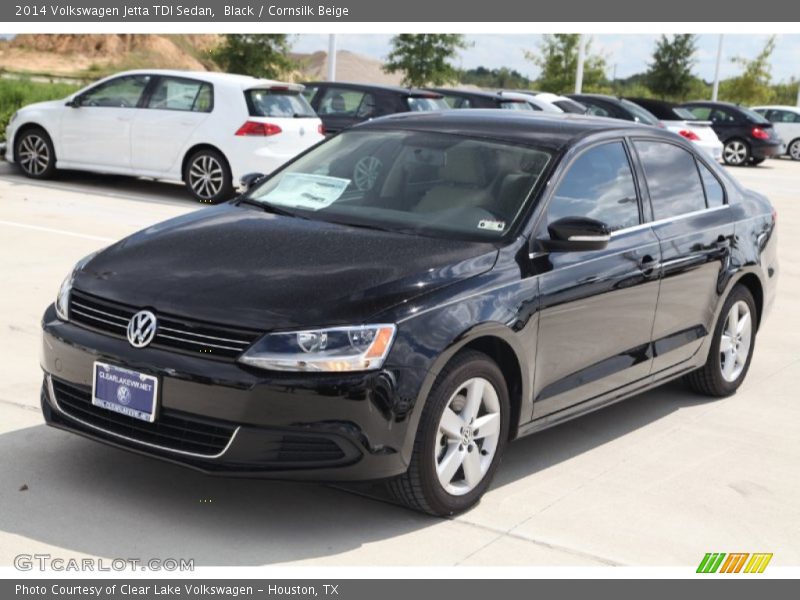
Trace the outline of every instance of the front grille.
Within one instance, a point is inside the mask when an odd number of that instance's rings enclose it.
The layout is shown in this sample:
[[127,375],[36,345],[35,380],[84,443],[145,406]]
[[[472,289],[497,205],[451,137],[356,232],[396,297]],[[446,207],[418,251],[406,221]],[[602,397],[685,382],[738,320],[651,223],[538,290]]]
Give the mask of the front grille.
[[68,416],[105,431],[179,452],[187,452],[210,457],[220,454],[226,447],[237,429],[233,424],[187,415],[176,411],[162,410],[154,423],[142,421],[95,406],[91,403],[91,390],[52,378],[54,399],[61,411]]
[[263,448],[263,458],[264,462],[287,463],[304,463],[308,462],[321,463],[332,461],[339,461],[345,457],[343,450],[331,439],[309,435],[277,434],[274,439],[266,442]]
[[[259,337],[260,333],[255,331],[213,324],[157,313],[158,324],[155,337],[150,346],[164,348],[214,359],[228,360],[235,359]],[[71,290],[69,308],[70,322],[120,338],[125,338],[129,320],[140,308],[111,301],[77,290]]]

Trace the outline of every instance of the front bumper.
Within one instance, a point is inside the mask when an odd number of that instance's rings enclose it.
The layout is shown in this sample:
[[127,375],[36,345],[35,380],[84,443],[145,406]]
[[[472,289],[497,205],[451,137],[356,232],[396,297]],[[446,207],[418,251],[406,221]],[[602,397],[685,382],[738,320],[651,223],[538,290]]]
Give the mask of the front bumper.
[[[58,320],[51,305],[44,316],[41,363],[45,376],[42,392],[42,408],[46,423],[111,445],[194,468],[209,473],[255,477],[333,481],[378,480],[405,472],[411,452],[409,422],[425,372],[415,369],[396,369],[354,374],[269,374],[231,362],[207,359],[153,348],[134,349],[124,340]],[[112,413],[91,404],[92,368],[96,359],[159,377],[158,416],[153,424]]]

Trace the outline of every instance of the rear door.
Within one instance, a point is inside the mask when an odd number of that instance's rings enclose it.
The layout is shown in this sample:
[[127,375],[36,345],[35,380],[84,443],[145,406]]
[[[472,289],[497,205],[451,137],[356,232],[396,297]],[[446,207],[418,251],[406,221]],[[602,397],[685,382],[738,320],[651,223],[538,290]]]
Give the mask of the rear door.
[[91,88],[74,99],[77,107],[63,111],[59,149],[59,160],[87,167],[93,170],[128,170],[131,164],[131,137],[134,120],[141,111],[141,102],[152,79],[151,75],[130,75],[110,79]]
[[722,183],[708,165],[692,152],[679,145],[660,139],[636,139],[633,144],[641,164],[654,219],[652,226],[661,246],[661,284],[653,332],[653,372],[657,373],[691,358],[699,349],[705,336],[712,332],[714,312],[719,301],[720,272],[728,262],[734,235],[734,226]]
[[[800,139],[800,112],[796,112],[783,109],[771,109],[766,113],[766,118],[772,122],[776,131],[788,148],[793,141]],[[800,158],[800,153],[797,157],[793,156],[796,160]]]
[[597,251],[543,253],[535,259],[539,273],[541,310],[538,335],[533,416],[537,419],[610,392],[633,382],[649,378],[652,358],[649,350],[659,288],[657,267],[660,249],[658,240],[650,227],[642,224],[643,219],[628,147],[621,139],[592,146],[573,159],[549,200],[545,216],[536,234],[537,239],[548,237],[547,224],[564,217],[590,217],[606,223],[613,231],[608,247]]
[[210,83],[182,77],[162,76],[155,81],[144,102],[144,109],[138,112],[132,126],[131,150],[132,154],[131,166],[134,170],[159,173],[166,172],[182,159],[182,152],[193,133],[207,121],[214,107],[214,97],[213,88]]

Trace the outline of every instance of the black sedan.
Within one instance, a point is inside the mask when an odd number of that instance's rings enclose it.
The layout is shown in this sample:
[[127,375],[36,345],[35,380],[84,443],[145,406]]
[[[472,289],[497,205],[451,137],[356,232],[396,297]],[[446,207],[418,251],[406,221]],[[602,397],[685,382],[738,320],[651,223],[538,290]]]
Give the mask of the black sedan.
[[745,189],[687,141],[663,130],[607,119],[494,110],[395,115],[357,126],[320,144],[253,186],[238,199],[149,227],[77,263],[43,316],[42,406],[46,423],[108,444],[216,474],[319,480],[385,480],[397,499],[418,510],[445,516],[472,507],[487,489],[509,442],[682,376],[696,391],[713,397],[733,394],[747,375],[758,331],[775,297],[777,273],[775,213],[767,198]]
[[731,103],[704,101],[694,101],[681,105],[692,112],[697,119],[710,121],[714,130],[723,144],[723,161],[731,166],[758,165],[767,158],[784,153],[784,145],[771,122],[761,115],[749,109]]
[[422,112],[448,109],[449,106],[441,94],[426,90],[393,86],[338,82],[305,82],[303,94],[322,121],[326,134],[333,134],[359,123],[378,117],[403,112]]

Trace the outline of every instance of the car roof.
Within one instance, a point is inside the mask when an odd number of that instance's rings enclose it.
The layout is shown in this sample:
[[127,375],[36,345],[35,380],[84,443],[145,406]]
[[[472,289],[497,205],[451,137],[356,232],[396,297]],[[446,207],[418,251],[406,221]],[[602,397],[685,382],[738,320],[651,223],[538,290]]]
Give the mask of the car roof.
[[153,75],[194,78],[214,84],[228,84],[247,89],[262,86],[284,86],[296,90],[303,90],[303,85],[262,78],[258,78],[246,75],[209,71],[165,69],[138,69],[116,73],[104,79],[109,79],[129,75]]
[[328,86],[345,88],[350,89],[355,89],[381,91],[396,93],[404,95],[427,95],[437,93],[423,89],[389,85],[367,84],[353,82],[327,81],[305,81],[302,85],[311,86]]
[[713,107],[721,107],[733,109],[741,109],[742,107],[736,104],[729,102],[720,101],[698,100],[690,101],[685,102],[680,106],[691,105],[703,105]]
[[784,110],[794,112],[800,114],[800,107],[796,106],[784,105],[757,105],[750,108],[756,110],[760,109],[761,110]]
[[590,135],[608,132],[655,135],[674,140],[674,135],[662,129],[622,120],[565,113],[544,113],[536,111],[509,111],[493,109],[461,109],[455,110],[412,113],[399,113],[376,119],[358,125],[353,129],[388,129],[426,131],[476,136],[543,147],[553,150],[558,150]]

